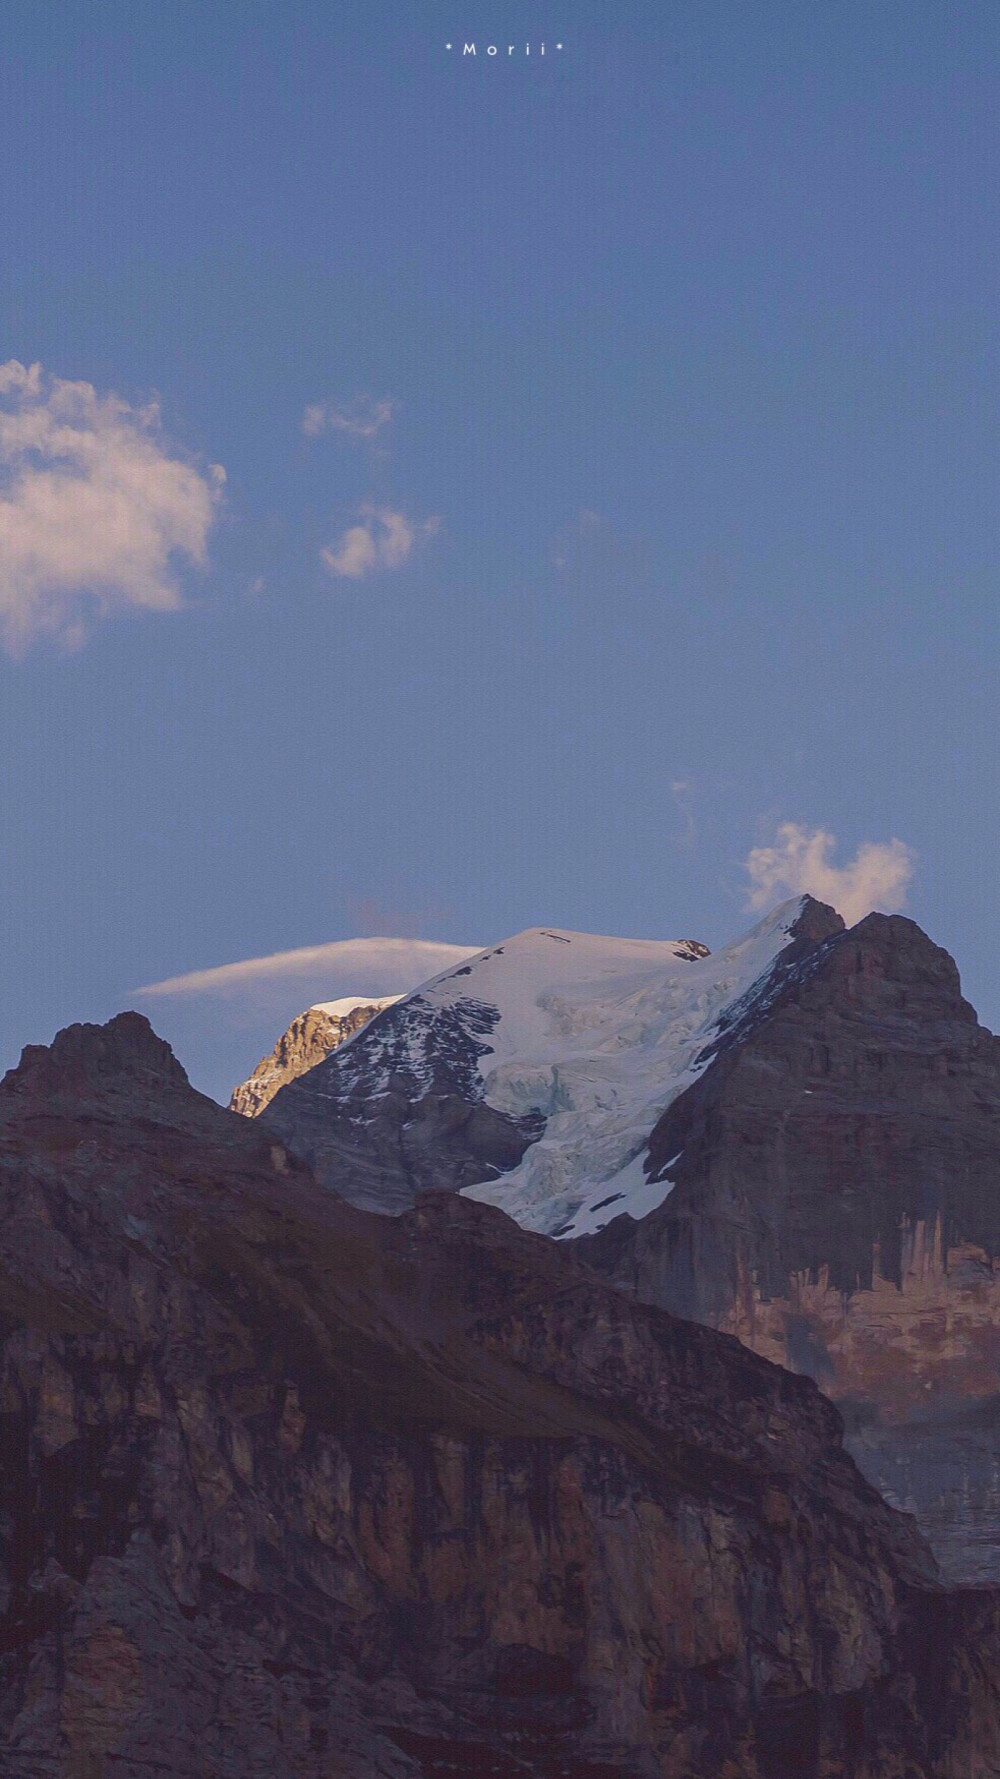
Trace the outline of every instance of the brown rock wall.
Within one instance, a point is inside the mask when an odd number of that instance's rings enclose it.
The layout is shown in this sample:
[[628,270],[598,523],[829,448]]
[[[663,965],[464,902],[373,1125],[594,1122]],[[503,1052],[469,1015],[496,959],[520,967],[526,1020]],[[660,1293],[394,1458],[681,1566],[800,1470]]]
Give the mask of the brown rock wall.
[[736,1334],[757,1351],[812,1378],[845,1409],[850,1446],[868,1475],[900,1505],[915,1511],[954,1580],[1000,1581],[1000,1041],[977,1024],[951,959],[906,919],[875,915],[825,944],[819,968],[786,988],[765,1019],[718,1055],[704,1074],[664,1115],[651,1138],[651,1171],[681,1152],[671,1171],[678,1184],[659,1210],[638,1225],[623,1217],[581,1247],[589,1261],[647,1299]]

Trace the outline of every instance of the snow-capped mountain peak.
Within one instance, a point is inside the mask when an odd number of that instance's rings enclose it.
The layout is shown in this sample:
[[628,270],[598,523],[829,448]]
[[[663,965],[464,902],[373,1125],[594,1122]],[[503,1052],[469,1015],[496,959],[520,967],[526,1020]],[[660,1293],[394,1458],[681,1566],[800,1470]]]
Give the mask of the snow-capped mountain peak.
[[660,1203],[671,1188],[669,1164],[647,1177],[648,1138],[660,1115],[714,1054],[765,1006],[789,960],[824,937],[823,920],[840,920],[806,898],[795,898],[772,912],[746,935],[713,955],[699,941],[622,939],[548,927],[527,929],[454,965],[378,1015],[327,1060],[277,1093],[266,1119],[341,1192],[372,1208],[398,1211],[429,1187],[445,1187],[496,1204],[529,1228],[561,1236],[591,1233],[624,1211],[641,1218]]

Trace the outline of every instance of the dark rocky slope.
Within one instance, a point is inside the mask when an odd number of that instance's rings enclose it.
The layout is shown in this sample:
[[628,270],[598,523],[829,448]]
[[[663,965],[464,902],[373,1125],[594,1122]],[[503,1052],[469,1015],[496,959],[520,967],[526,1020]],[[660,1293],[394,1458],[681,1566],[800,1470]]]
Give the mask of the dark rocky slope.
[[486,1208],[441,1195],[397,1220],[366,1216],[318,1185],[265,1131],[193,1094],[169,1051],[135,1015],[101,1028],[74,1028],[25,1056],[0,1089],[0,1427],[0,1770],[11,1779],[196,1779],[399,1779],[448,1774],[464,1779],[974,1779],[1000,1773],[1000,1613],[995,1595],[943,1592],[913,1524],[885,1507],[841,1449],[838,1414],[814,1389],[711,1330],[682,1323],[604,1285],[572,1256]]
[[948,1574],[966,1580],[1000,1580],[1000,1040],[982,1028],[962,994],[953,960],[907,919],[875,914],[847,932],[827,935],[785,981],[763,1015],[722,1041],[701,1078],[670,1106],[651,1137],[649,1169],[653,1177],[669,1158],[675,1187],[661,1207],[639,1224],[624,1216],[580,1245],[588,1261],[649,1301],[728,1330],[763,1354],[815,1378],[846,1414],[850,1447],[870,1478],[894,1500],[916,1510]]
[[497,1009],[472,999],[446,1009],[430,1005],[418,991],[371,1021],[364,1039],[282,1087],[262,1113],[268,1127],[307,1161],[319,1177],[362,1207],[398,1215],[428,1190],[457,1190],[512,1168],[544,1130],[545,1118],[534,1112],[518,1118],[487,1104],[478,1063],[488,1051]]

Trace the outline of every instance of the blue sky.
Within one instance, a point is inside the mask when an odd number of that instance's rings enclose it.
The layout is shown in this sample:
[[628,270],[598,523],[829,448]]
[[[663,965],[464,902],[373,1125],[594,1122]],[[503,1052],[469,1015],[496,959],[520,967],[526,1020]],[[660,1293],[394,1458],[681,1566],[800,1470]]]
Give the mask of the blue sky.
[[[4,953],[0,1061],[73,1019],[107,1017],[145,985],[222,964],[376,932],[476,944],[531,924],[721,943],[749,921],[751,850],[818,859],[847,870],[864,844],[909,848],[902,872],[878,854],[883,887],[955,954],[983,1017],[1000,1022],[993,886],[997,878],[997,13],[994,5],[608,4],[302,3],[9,1],[0,14],[5,169],[0,188],[0,360],[44,367],[37,382],[7,387],[8,407],[33,434],[8,432],[0,464],[0,708]],[[236,1061],[206,1026],[183,1031],[182,1059],[217,1092]],[[56,433],[68,413],[77,441],[68,459]],[[153,1017],[173,1037],[169,997]],[[443,46],[477,41],[475,61]]]

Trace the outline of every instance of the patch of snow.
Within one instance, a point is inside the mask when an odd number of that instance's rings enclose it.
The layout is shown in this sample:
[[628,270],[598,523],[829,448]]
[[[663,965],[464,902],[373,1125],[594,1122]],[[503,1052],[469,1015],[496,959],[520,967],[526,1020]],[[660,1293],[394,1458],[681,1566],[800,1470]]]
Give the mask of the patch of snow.
[[[608,1180],[587,1189],[569,1224],[550,1232],[561,1238],[595,1233],[620,1214],[626,1214],[639,1221],[662,1204],[672,1190],[674,1182],[665,1176],[651,1182],[645,1175],[645,1146]],[[469,1188],[469,1196],[482,1197],[482,1188]]]
[[405,998],[403,995],[382,996],[372,995],[354,995],[327,1002],[317,1002],[312,1004],[308,1011],[318,1011],[334,1018],[344,1018],[360,1006],[371,1006],[381,1010]]

